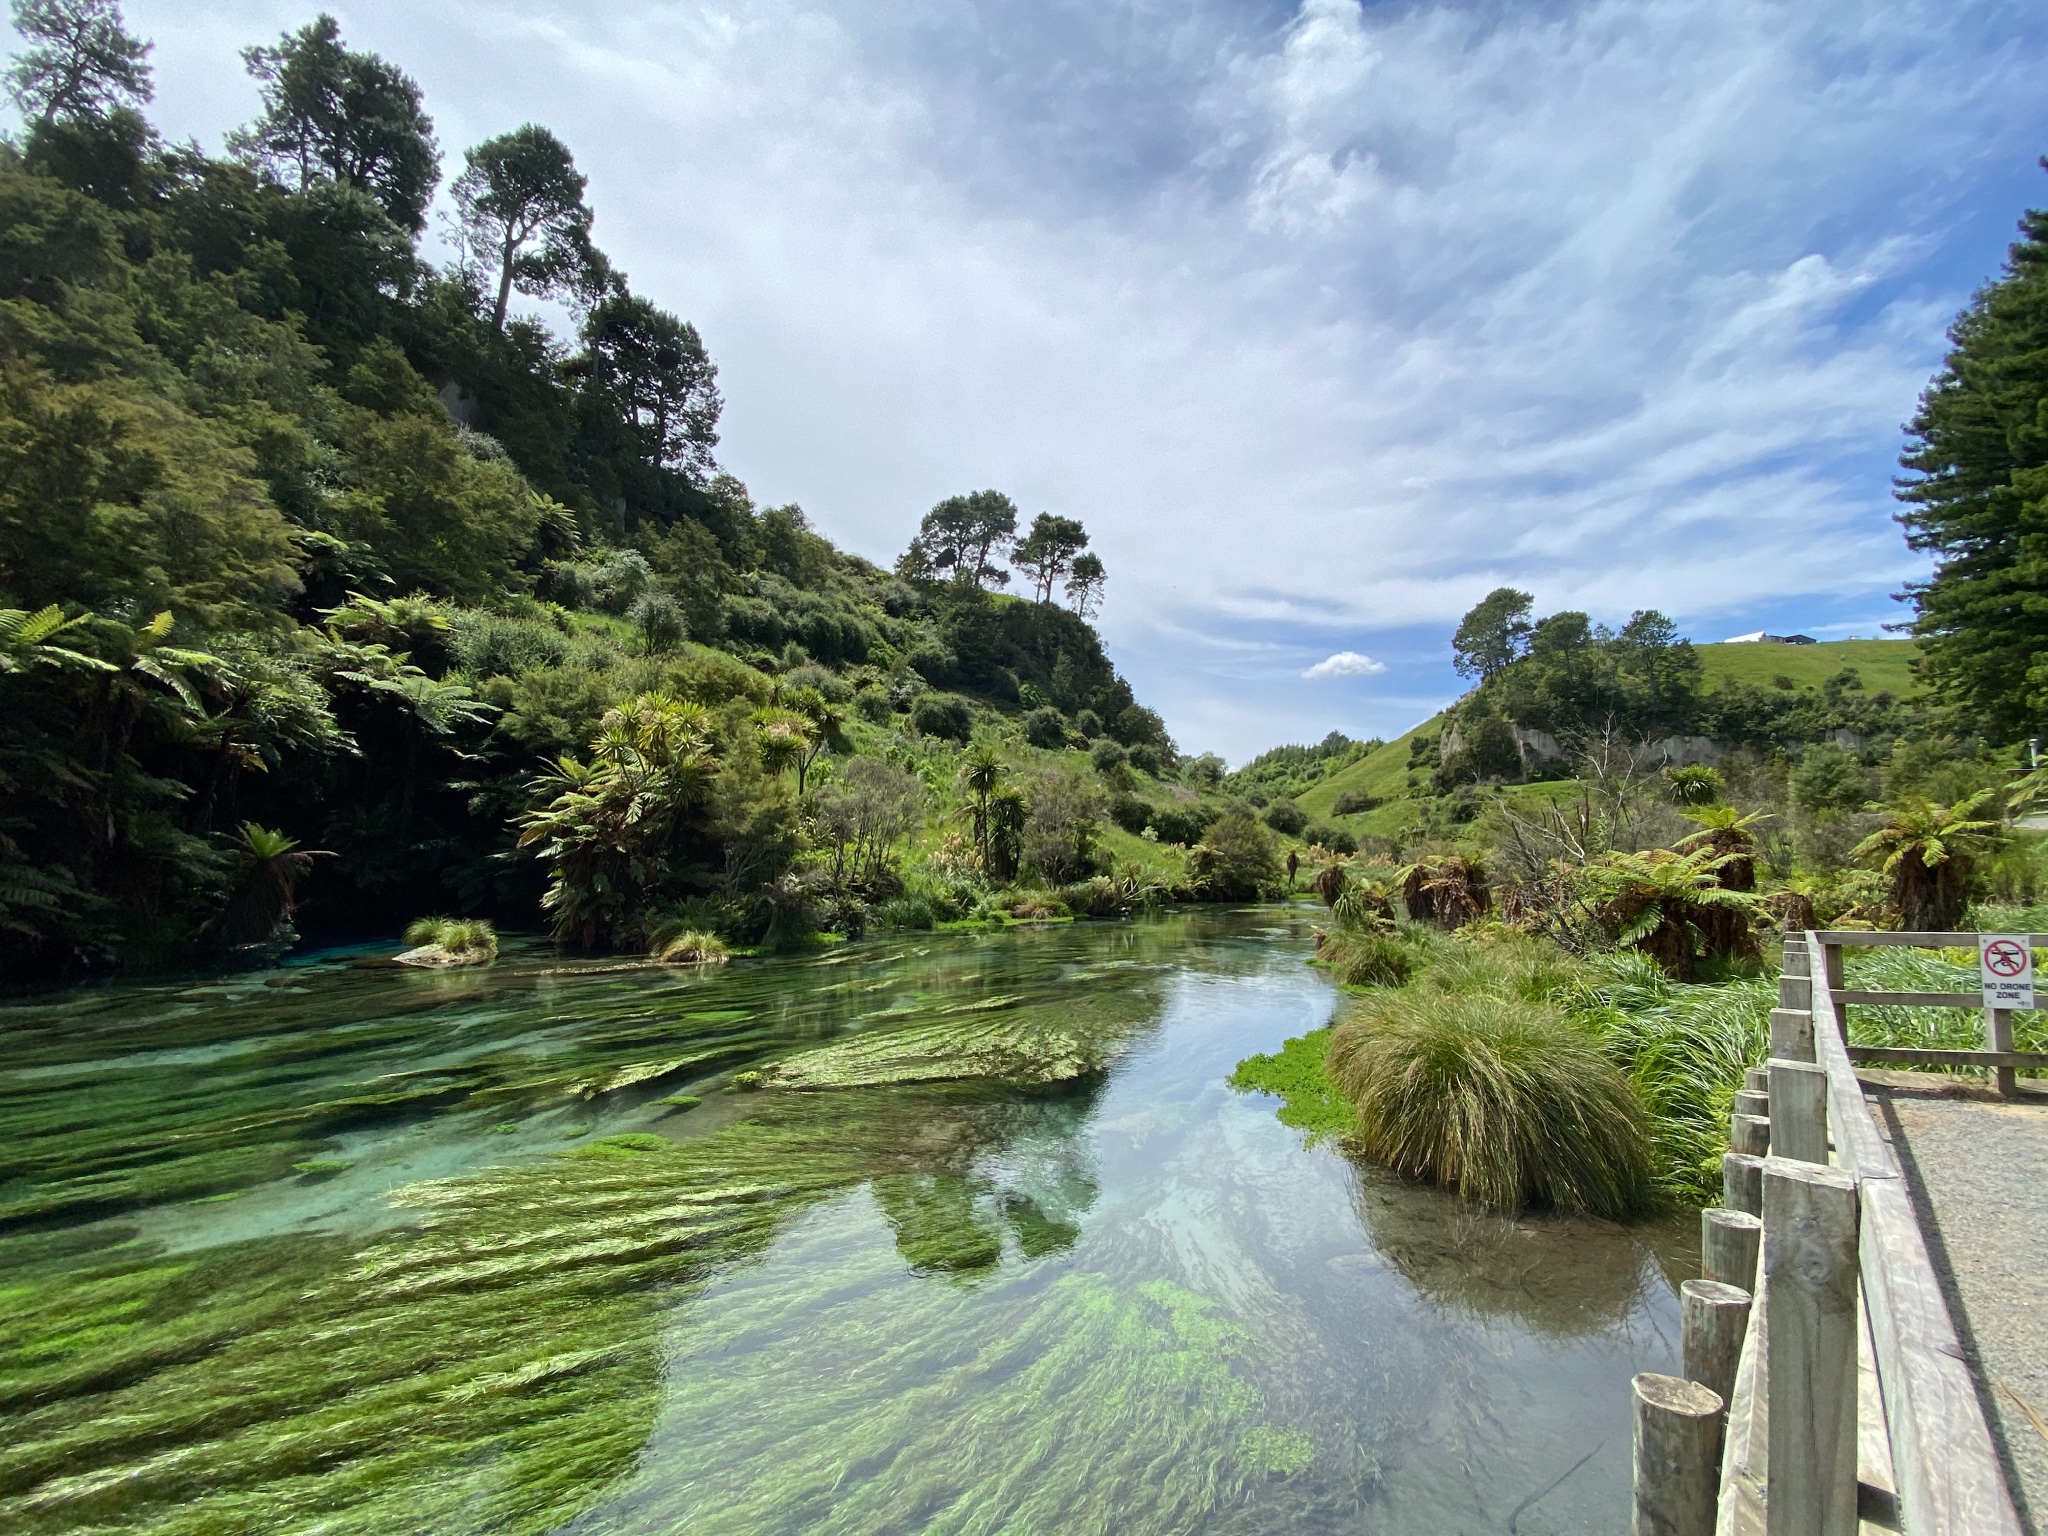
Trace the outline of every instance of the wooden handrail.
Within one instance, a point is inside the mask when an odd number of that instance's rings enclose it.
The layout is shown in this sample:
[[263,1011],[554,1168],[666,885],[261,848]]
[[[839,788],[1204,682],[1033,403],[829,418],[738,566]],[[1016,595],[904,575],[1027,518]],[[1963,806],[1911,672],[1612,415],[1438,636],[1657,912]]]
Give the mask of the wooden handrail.
[[[1871,1113],[1851,1064],[1835,996],[1823,984],[1812,989],[1815,1053],[1826,1074],[1836,1163],[1856,1174],[1860,1199],[1859,1267],[1906,1530],[1917,1536],[2018,1536],[2021,1530],[1991,1437],[1898,1163]],[[1947,948],[1956,935],[1870,935],[1809,930],[1804,936],[1813,977],[1827,976],[1827,945],[1861,941],[1904,943],[1936,938]]]
[[[1809,932],[1807,937],[1823,945],[1861,947],[1977,948],[1977,933],[1965,933],[1910,931],[1822,930]],[[2027,936],[2031,947],[2048,950],[2048,935],[2032,934]]]

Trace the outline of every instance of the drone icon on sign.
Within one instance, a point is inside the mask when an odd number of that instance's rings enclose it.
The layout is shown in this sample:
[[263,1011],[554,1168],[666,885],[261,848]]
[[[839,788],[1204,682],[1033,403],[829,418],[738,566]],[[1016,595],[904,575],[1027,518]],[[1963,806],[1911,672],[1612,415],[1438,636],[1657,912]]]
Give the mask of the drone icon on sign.
[[2030,955],[2025,947],[2013,941],[2001,939],[1990,942],[1983,951],[1983,966],[1986,971],[2001,978],[2017,977],[2029,969]]

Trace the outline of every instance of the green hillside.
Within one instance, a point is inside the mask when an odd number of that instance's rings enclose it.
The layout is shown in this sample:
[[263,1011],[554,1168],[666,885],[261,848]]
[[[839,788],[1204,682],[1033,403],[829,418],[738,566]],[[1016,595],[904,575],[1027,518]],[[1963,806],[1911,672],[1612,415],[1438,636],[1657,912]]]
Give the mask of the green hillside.
[[1797,687],[1817,686],[1846,667],[1856,668],[1867,691],[1887,691],[1901,697],[1920,691],[1921,686],[1911,668],[1920,651],[1916,641],[1855,639],[1804,646],[1761,643],[1696,645],[1710,689],[1726,681],[1769,687],[1777,676],[1789,677]]

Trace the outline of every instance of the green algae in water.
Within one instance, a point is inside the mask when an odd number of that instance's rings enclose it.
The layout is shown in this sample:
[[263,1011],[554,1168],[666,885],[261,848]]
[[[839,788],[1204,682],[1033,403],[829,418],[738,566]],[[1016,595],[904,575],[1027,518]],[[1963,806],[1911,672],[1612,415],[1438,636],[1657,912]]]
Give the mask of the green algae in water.
[[[1044,930],[786,962],[690,983],[695,1018],[665,975],[541,975],[514,950],[473,991],[433,993],[411,976],[311,969],[265,997],[254,987],[101,989],[1,1022],[27,1071],[0,1072],[6,1200],[73,1222],[0,1230],[0,1527],[12,1532],[489,1533],[1102,1532],[1492,1529],[1620,1423],[1620,1462],[1595,1459],[1549,1502],[1567,1526],[1612,1524],[1626,1507],[1626,1377],[1671,1366],[1646,1315],[1669,1304],[1634,1239],[1590,1223],[1543,1244],[1494,1228],[1467,1284],[1433,1192],[1370,1186],[1220,1087],[1233,1061],[1327,1019],[1330,993],[1292,947],[1209,914],[1140,926]],[[704,1135],[676,1142],[647,1130],[672,1112],[643,1068],[697,1056],[834,1090],[758,1093],[702,1109]],[[211,1191],[252,1197],[189,1211],[224,1237],[162,1225],[192,1167],[187,1137],[232,1158],[204,1164]],[[454,1174],[390,1192],[357,1184],[409,1147],[436,1149]],[[340,1145],[350,1178],[305,1187],[290,1169]],[[189,1049],[189,1065],[122,1065],[129,1054]],[[1028,1064],[1076,1057],[1090,1070],[1052,1079]],[[571,1106],[590,1138],[565,1149],[559,1115]],[[905,1005],[886,1022],[868,1018],[877,986]],[[509,1099],[526,1119],[493,1121],[484,1106]]]

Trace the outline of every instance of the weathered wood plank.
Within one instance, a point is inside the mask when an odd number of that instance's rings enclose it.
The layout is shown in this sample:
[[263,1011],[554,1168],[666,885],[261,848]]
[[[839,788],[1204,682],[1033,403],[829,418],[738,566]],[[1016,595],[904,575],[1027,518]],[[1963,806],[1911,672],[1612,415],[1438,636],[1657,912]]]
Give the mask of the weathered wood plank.
[[2007,1051],[1946,1050],[1914,1047],[1879,1047],[1851,1046],[1846,1048],[1849,1060],[1856,1065],[1902,1064],[1907,1065],[1992,1067],[2019,1069],[2048,1070],[2048,1054]]
[[1982,992],[1912,992],[1858,989],[1836,989],[1830,994],[1836,1005],[1852,1004],[1979,1009],[1982,1005]]
[[1773,1058],[1766,1063],[1769,1076],[1770,1151],[1772,1156],[1819,1164],[1826,1163],[1828,1153],[1827,1101],[1828,1085],[1825,1071],[1815,1063]]
[[1849,1170],[1772,1157],[1765,1163],[1763,1285],[1769,1296],[1769,1325],[1765,1340],[1769,1378],[1766,1528],[1770,1536],[1857,1536],[1857,1390],[1858,1184]]
[[[1810,934],[1823,945],[1862,947],[1976,948],[1979,936],[1976,932],[1950,933],[1919,931],[1904,931],[1822,930]],[[2034,934],[2027,937],[2035,949],[2048,948],[2048,935]]]
[[1862,1275],[1906,1529],[1918,1536],[2018,1536],[2020,1528],[1977,1397],[1902,1179],[1868,1179],[1862,1185]]

